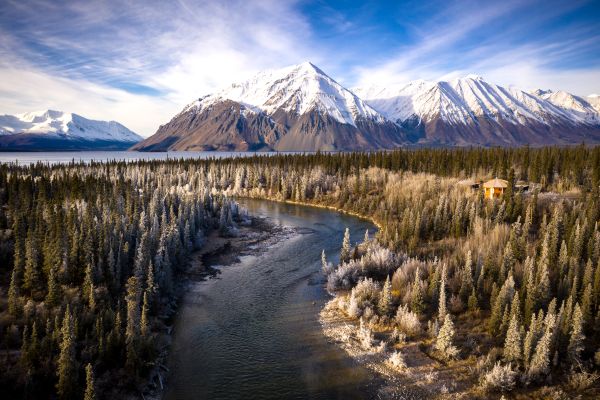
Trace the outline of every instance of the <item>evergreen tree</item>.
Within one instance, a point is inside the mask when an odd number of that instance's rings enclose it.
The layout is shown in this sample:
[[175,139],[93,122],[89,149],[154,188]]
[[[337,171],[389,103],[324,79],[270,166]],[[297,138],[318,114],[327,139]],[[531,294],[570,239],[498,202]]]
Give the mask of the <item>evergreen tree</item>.
[[528,368],[527,374],[530,379],[537,379],[543,377],[549,372],[550,364],[550,356],[552,353],[551,345],[554,326],[554,321],[552,316],[547,323],[543,336],[537,344],[535,351]]
[[412,311],[418,314],[420,314],[425,310],[424,294],[421,285],[421,281],[419,275],[421,274],[418,267],[415,272],[415,279],[414,283],[412,287],[411,303],[411,307]]
[[140,327],[140,285],[137,276],[133,276],[128,279],[127,284],[126,304],[127,306],[127,319],[125,335],[126,347],[127,351],[126,358],[126,367],[134,376],[137,375],[138,365],[139,361],[137,345],[138,345],[138,335]]
[[468,301],[468,298],[473,288],[472,258],[471,251],[469,250],[466,257],[465,265],[462,271],[462,280],[460,289],[459,294],[463,301]]
[[13,268],[8,294],[8,310],[10,314],[16,317],[20,316],[21,310],[21,306],[19,296],[19,285],[17,281],[17,273],[16,268]]
[[446,263],[442,267],[442,268],[439,297],[438,314],[438,318],[440,321],[444,320],[447,314],[446,303],[446,274],[447,276],[446,267]]
[[49,273],[48,280],[48,291],[46,297],[46,302],[50,307],[58,305],[60,300],[61,292],[60,284],[58,283],[56,275],[56,268],[51,268]]
[[458,350],[453,344],[453,340],[455,333],[454,329],[454,325],[450,316],[451,315],[446,314],[443,325],[440,329],[434,346],[436,350],[438,350],[444,358],[448,359],[455,358],[458,354]]
[[143,296],[143,302],[141,314],[140,327],[140,331],[142,338],[147,338],[150,332],[149,319],[149,301],[148,290],[145,290]]
[[378,306],[378,310],[381,316],[389,316],[393,310],[391,284],[389,276],[388,276],[384,284],[381,292],[379,301]]
[[75,342],[75,322],[68,305],[63,318],[63,323],[61,331],[61,335],[62,339],[60,347],[60,354],[58,360],[57,372],[58,376],[57,391],[60,399],[71,399],[76,397],[77,391],[77,366]]
[[92,365],[89,362],[86,366],[86,387],[84,396],[84,400],[96,400],[95,388]]
[[583,315],[579,304],[576,304],[573,314],[572,323],[572,328],[568,346],[568,353],[570,361],[572,365],[579,365],[581,362],[581,354],[584,349],[584,343],[585,337],[583,333]]
[[29,291],[33,296],[41,289],[41,276],[39,254],[39,246],[37,236],[30,228],[25,245],[25,267],[23,283],[23,288]]
[[510,362],[517,362],[521,359],[522,349],[521,351],[522,346],[521,341],[520,330],[517,318],[514,314],[511,318],[506,337],[505,341],[503,353],[505,361]]
[[345,262],[349,260],[351,255],[350,234],[349,228],[346,228],[345,230],[340,256],[340,263]]

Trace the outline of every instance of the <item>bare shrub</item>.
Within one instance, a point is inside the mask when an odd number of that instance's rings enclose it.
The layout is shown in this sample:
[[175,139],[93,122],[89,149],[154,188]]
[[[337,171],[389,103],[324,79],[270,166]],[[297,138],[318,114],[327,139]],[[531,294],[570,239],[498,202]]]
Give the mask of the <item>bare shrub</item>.
[[397,311],[396,316],[396,321],[398,325],[398,329],[410,337],[414,337],[418,335],[422,332],[421,324],[417,314],[409,310],[407,306],[400,306]]
[[509,392],[515,388],[516,384],[517,372],[512,370],[510,364],[502,366],[498,361],[492,369],[483,376],[481,380],[481,385],[484,390],[489,391]]
[[387,363],[393,368],[399,370],[403,370],[407,369],[407,365],[404,358],[403,354],[399,351],[394,351],[387,360]]
[[581,372],[572,372],[568,377],[568,382],[570,387],[574,390],[580,392],[584,391],[592,386],[597,381],[600,376],[599,374],[594,372],[591,373],[583,371]]

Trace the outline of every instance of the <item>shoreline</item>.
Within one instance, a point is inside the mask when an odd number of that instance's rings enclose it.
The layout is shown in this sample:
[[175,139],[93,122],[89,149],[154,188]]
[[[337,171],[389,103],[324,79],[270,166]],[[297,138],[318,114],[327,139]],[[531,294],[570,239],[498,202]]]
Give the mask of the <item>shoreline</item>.
[[[461,395],[460,390],[461,385],[453,380],[453,371],[421,350],[419,342],[409,341],[402,343],[396,343],[392,341],[388,330],[378,326],[373,329],[373,339],[369,345],[365,345],[360,335],[360,325],[356,320],[349,317],[338,308],[340,302],[345,300],[345,294],[335,295],[324,307],[318,316],[322,331],[328,341],[342,349],[359,365],[368,369],[379,376],[382,382],[373,394],[373,398],[397,399],[402,400],[432,398],[456,398]],[[394,367],[388,360],[395,351],[401,352],[406,364],[403,368]]]
[[351,211],[346,210],[338,207],[315,203],[303,202],[296,201],[292,200],[282,200],[269,197],[251,196],[244,196],[236,195],[233,197],[255,200],[263,200],[275,202],[285,204],[297,205],[316,208],[322,209],[326,209],[338,212],[342,214],[349,215],[361,219],[366,220],[370,222],[377,227],[378,231],[382,229],[382,225],[377,221],[371,217]]

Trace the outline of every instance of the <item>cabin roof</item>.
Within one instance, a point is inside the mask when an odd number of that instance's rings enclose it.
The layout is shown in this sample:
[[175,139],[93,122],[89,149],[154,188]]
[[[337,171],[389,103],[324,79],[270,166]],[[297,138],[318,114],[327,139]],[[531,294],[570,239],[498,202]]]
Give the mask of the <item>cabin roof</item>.
[[483,187],[486,188],[507,188],[508,186],[508,181],[496,178],[483,183]]

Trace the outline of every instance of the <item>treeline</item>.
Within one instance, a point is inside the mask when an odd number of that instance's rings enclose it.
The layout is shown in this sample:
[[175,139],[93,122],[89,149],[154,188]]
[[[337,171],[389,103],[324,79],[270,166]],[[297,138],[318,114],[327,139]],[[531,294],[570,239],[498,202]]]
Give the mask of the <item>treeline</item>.
[[176,276],[185,270],[190,253],[201,246],[207,230],[220,227],[225,230],[232,228],[239,217],[236,204],[171,170],[156,167],[111,164],[18,167],[3,165],[0,169],[0,229],[3,236],[1,251],[4,300],[0,322],[1,341],[0,384],[3,393],[12,398],[51,398],[57,396],[62,399],[99,397],[109,398],[134,392],[157,367],[154,361],[165,344],[166,323],[175,305]]

